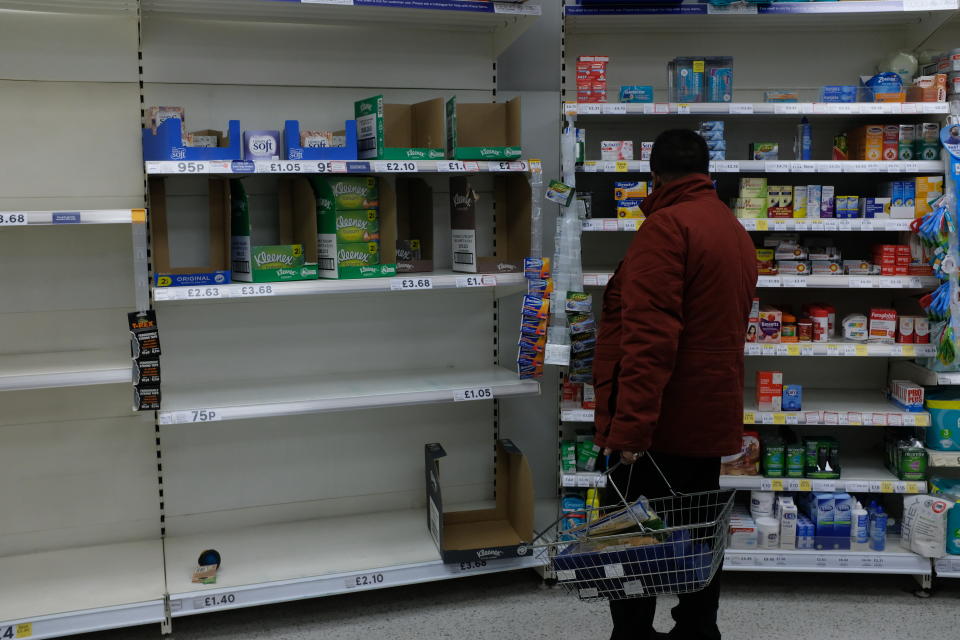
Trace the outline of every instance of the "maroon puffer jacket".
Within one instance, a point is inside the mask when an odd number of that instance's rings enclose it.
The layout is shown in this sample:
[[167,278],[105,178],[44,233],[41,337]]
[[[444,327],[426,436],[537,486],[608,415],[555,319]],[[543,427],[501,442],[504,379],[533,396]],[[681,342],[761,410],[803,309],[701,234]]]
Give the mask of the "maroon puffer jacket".
[[708,176],[698,173],[663,185],[647,198],[642,206],[647,217],[605,291],[593,372],[597,405],[595,419],[597,444],[617,450],[661,452],[694,457],[725,456],[740,450],[743,427],[744,339],[757,278],[754,246],[748,233],[718,197]]

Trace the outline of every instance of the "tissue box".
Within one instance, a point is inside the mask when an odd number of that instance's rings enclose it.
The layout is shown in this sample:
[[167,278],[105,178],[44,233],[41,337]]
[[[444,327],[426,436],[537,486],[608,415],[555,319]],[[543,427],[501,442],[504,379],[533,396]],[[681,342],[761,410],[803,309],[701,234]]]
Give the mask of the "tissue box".
[[272,160],[279,159],[280,141],[280,135],[279,131],[268,131],[245,131],[243,135],[244,147],[244,159],[249,160],[265,159]]

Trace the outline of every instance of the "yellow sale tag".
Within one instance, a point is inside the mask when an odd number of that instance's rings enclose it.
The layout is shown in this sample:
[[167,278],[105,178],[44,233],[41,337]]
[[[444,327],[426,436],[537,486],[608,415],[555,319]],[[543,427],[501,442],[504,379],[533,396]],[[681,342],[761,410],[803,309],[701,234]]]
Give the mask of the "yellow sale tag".
[[628,172],[628,161],[616,161],[615,170],[617,172]]
[[771,479],[771,489],[774,491],[784,491],[784,484],[782,479]]
[[920,426],[924,427],[926,426],[930,426],[930,420],[928,414],[918,414],[915,419],[916,419],[916,426]]
[[756,424],[755,420],[755,416],[754,412],[744,412],[744,424]]
[[773,423],[782,425],[786,423],[786,415],[783,413],[773,413]]
[[696,73],[703,73],[705,69],[705,60],[695,60],[693,63],[693,71]]
[[915,356],[915,345],[903,344],[902,347],[902,355],[905,356],[911,357]]
[[807,492],[812,490],[812,485],[810,479],[801,479],[799,483],[799,490],[802,491],[807,491]]
[[146,222],[146,209],[131,209],[131,219],[132,223],[137,224],[142,224]]
[[787,344],[787,356],[800,356],[800,346],[797,344]]
[[32,636],[32,623],[21,623],[16,625],[16,638],[27,638]]
[[855,352],[856,356],[868,356],[868,349],[866,345],[859,344],[855,346]]
[[881,481],[881,493],[894,493],[894,483],[891,481]]
[[919,483],[915,482],[906,482],[906,489],[907,493],[916,494],[921,492],[921,487]]
[[756,222],[756,229],[759,231],[768,231],[768,224],[767,220],[757,219]]

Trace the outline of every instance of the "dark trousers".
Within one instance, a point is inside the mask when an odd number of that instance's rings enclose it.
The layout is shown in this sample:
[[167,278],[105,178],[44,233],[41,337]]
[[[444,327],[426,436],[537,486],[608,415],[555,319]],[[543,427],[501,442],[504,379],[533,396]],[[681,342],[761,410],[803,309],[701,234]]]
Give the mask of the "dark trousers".
[[[720,587],[720,569],[710,585],[704,590],[679,596],[679,604],[671,611],[676,624],[669,637],[684,640],[719,640],[721,636],[717,624]],[[720,458],[695,458],[651,452],[654,460],[677,493],[692,493],[719,489]],[[647,597],[611,601],[610,606],[614,627],[611,640],[643,640],[654,637],[653,623],[656,609],[656,597]],[[612,472],[611,479],[630,501],[643,495],[649,498],[665,497],[672,494],[648,456],[644,456],[632,466],[622,465]],[[620,501],[616,491],[608,487],[605,496],[605,504],[615,504]],[[610,459],[611,467],[620,457],[616,452]]]

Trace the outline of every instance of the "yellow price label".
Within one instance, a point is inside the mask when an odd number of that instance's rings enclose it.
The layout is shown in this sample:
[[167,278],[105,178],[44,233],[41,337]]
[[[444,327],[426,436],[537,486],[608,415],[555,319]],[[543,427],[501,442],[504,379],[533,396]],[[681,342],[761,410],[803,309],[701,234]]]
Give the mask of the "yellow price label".
[[756,219],[756,229],[759,231],[768,231],[768,221],[766,220]]
[[894,483],[891,481],[881,481],[881,493],[894,493]]
[[786,414],[782,413],[773,413],[773,423],[776,424],[782,425],[786,424]]
[[808,492],[812,490],[812,485],[810,479],[801,479],[799,482],[799,490],[802,491]]
[[797,344],[787,344],[787,356],[800,356],[800,346]]
[[146,222],[146,209],[131,209],[131,219],[132,223],[137,224],[141,224]]
[[915,345],[904,344],[902,347],[902,352],[903,356],[912,357],[916,355]]
[[771,491],[784,491],[784,483],[782,479],[771,479]]
[[906,489],[907,493],[916,494],[922,492],[920,483],[914,482],[906,482]]
[[744,412],[744,424],[756,424],[756,421],[754,412]]
[[705,60],[694,60],[693,63],[693,71],[696,73],[703,73],[705,70]]
[[33,636],[32,629],[32,623],[21,623],[16,625],[15,634],[15,638],[27,638]]
[[920,427],[930,426],[930,418],[928,414],[918,414],[916,417],[916,426],[922,426]]
[[577,115],[577,103],[573,102],[564,102],[564,111],[565,115]]
[[159,276],[156,283],[158,287],[167,287],[172,285],[172,279],[168,276]]
[[616,161],[615,166],[615,172],[628,172],[628,161]]
[[855,345],[855,356],[868,356],[868,349],[867,345],[857,344],[859,345]]

